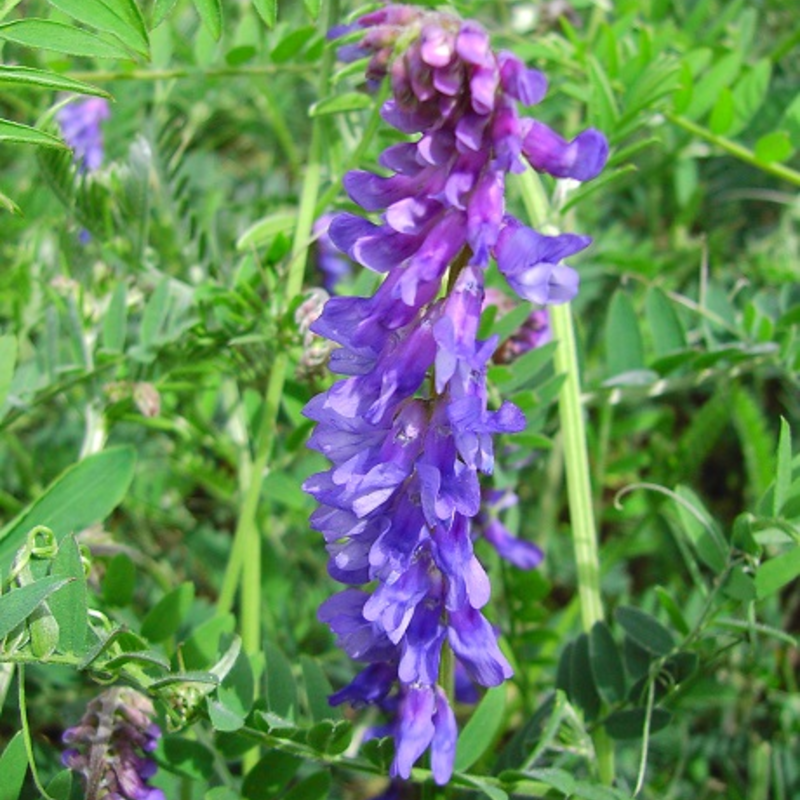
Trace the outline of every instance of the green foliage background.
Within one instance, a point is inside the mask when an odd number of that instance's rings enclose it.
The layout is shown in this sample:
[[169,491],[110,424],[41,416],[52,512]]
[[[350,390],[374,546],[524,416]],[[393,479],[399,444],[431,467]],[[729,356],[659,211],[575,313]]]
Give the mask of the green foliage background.
[[[325,696],[355,671],[316,618],[316,606],[333,592],[322,543],[306,522],[313,506],[299,484],[323,463],[303,446],[310,427],[299,411],[329,381],[323,370],[298,370],[305,350],[295,311],[319,279],[308,216],[349,206],[339,184],[348,168],[370,165],[395,134],[383,128],[355,69],[336,65],[324,31],[357,9],[347,2],[252,0],[5,0],[0,3],[0,568],[1,797],[81,797],[81,787],[60,767],[58,738],[105,682],[133,683],[154,695],[165,729],[156,781],[170,798],[358,798],[380,792],[392,751],[386,739],[355,747],[372,718],[328,707]],[[551,89],[536,115],[571,135],[590,123],[608,134],[613,154],[603,177],[569,193],[550,184],[563,225],[593,234],[595,245],[579,262],[582,290],[574,302],[607,622],[581,634],[556,400],[561,384],[550,345],[490,372],[495,389],[524,408],[529,428],[504,442],[496,485],[515,487],[522,501],[505,522],[547,552],[540,571],[517,573],[482,550],[495,586],[491,610],[517,674],[509,686],[488,692],[476,709],[459,708],[462,731],[451,796],[644,797],[788,800],[800,796],[798,661],[800,461],[795,455],[800,357],[800,29],[792,0],[668,0],[556,3],[461,1],[454,9],[483,22],[495,41],[549,74]],[[54,112],[70,92],[112,96],[104,169],[80,175],[54,124]],[[596,732],[614,739],[617,783],[604,786],[597,773]],[[426,768],[418,769],[408,795],[433,796]],[[528,310],[485,325],[507,336]],[[358,273],[344,292],[369,293],[375,276]],[[302,291],[286,277],[308,256]],[[510,185],[509,204],[525,215],[522,188]]]

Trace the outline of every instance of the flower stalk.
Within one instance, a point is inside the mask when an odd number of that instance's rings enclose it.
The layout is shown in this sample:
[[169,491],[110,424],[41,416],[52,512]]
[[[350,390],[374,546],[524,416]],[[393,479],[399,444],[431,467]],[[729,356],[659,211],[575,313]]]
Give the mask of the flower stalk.
[[[578,362],[571,306],[568,302],[550,308],[550,321],[553,337],[558,343],[553,359],[556,372],[565,376],[559,395],[559,414],[564,464],[576,567],[582,626],[586,634],[590,633],[595,624],[605,619],[600,588],[600,561],[589,467],[586,431],[581,395],[580,370]],[[547,197],[540,179],[531,170],[522,175],[521,187],[524,204],[533,224],[541,225],[553,222],[554,210]],[[602,727],[596,730],[593,736],[601,780],[610,786],[614,779],[614,758],[613,745]]]

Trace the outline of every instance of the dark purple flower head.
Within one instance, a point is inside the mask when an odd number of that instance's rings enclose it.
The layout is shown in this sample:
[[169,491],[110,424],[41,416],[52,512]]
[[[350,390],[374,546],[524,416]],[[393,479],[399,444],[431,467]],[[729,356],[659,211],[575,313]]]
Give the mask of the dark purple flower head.
[[[496,631],[480,611],[490,598],[490,581],[472,546],[481,533],[508,561],[528,569],[542,557],[535,545],[515,539],[492,514],[481,516],[480,474],[494,470],[494,435],[524,430],[523,413],[507,400],[492,408],[486,373],[499,342],[478,338],[485,295],[485,272],[493,260],[518,296],[541,305],[569,300],[577,289],[577,274],[563,261],[589,244],[588,238],[574,235],[544,236],[507,214],[505,198],[505,175],[532,167],[560,178],[587,180],[599,172],[608,154],[604,137],[591,129],[567,141],[541,123],[520,115],[519,105],[537,105],[546,94],[547,79],[510,53],[494,53],[487,33],[479,24],[418,6],[387,4],[360,18],[347,31],[347,58],[367,57],[367,81],[387,80],[392,92],[380,111],[385,122],[410,138],[387,148],[379,158],[385,174],[357,169],[343,179],[348,196],[373,219],[347,212],[332,219],[329,229],[332,243],[353,260],[385,277],[372,297],[332,297],[309,329],[339,345],[328,364],[339,380],[308,404],[304,413],[317,424],[308,444],[329,458],[330,468],[308,478],[303,486],[319,503],[310,524],[322,534],[329,556],[328,573],[349,588],[324,602],[319,613],[347,654],[367,665],[351,684],[333,695],[332,702],[372,703],[397,715],[391,730],[396,745],[392,776],[406,779],[418,758],[429,749],[435,781],[445,783],[452,773],[457,731],[454,715],[439,683],[442,647],[449,647],[470,679],[483,686],[496,686],[511,675],[511,667],[498,646]],[[533,336],[533,321],[518,338],[520,351]]]
[[155,711],[149,699],[133,689],[122,687],[107,690],[90,702],[82,719],[77,725],[65,731],[61,739],[72,747],[62,753],[62,763],[70,769],[82,774],[86,781],[88,793],[98,800],[166,800],[162,790],[149,786],[149,780],[156,774],[156,763],[146,755],[154,750],[161,736],[160,728],[151,721]]
[[63,107],[56,116],[64,140],[73,151],[75,161],[82,171],[91,172],[96,171],[102,165],[104,152],[101,124],[110,114],[108,101],[102,98],[93,98],[71,103]]

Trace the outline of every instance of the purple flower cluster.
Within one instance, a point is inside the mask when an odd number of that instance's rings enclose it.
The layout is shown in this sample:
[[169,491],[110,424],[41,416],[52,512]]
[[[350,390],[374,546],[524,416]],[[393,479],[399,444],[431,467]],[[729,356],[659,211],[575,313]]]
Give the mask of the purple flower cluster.
[[71,103],[63,107],[58,113],[56,118],[65,142],[73,151],[74,160],[81,170],[87,172],[97,171],[102,164],[104,155],[101,122],[109,117],[109,105],[107,100],[93,97],[82,101]]
[[166,800],[162,790],[148,786],[149,779],[156,773],[156,763],[146,756],[156,748],[161,732],[152,719],[154,711],[151,701],[144,695],[128,687],[108,689],[91,701],[79,723],[64,732],[62,739],[69,747],[62,755],[63,765],[82,774],[86,781],[85,797],[90,800]]
[[[304,413],[318,424],[308,443],[332,462],[329,470],[310,477],[303,486],[319,503],[310,524],[326,538],[331,576],[349,587],[323,603],[318,616],[330,626],[343,650],[368,666],[330,701],[375,704],[395,713],[393,777],[408,778],[414,763],[428,748],[434,780],[443,785],[452,774],[457,733],[456,720],[440,678],[442,648],[448,646],[473,681],[482,686],[499,685],[513,673],[482,610],[490,597],[490,582],[473,549],[474,521],[482,506],[479,474],[493,471],[493,435],[522,431],[526,420],[509,401],[490,411],[487,399],[486,370],[498,341],[477,338],[484,293],[484,271],[493,257],[511,287],[524,298],[540,304],[566,301],[576,293],[577,277],[561,260],[588,246],[586,236],[543,236],[504,212],[505,175],[531,166],[556,176],[586,180],[599,173],[608,149],[603,135],[589,129],[569,143],[538,121],[518,117],[517,103],[536,104],[545,94],[545,78],[508,53],[493,54],[486,33],[478,24],[417,7],[390,4],[359,19],[352,29],[364,31],[360,41],[346,50],[349,57],[370,56],[368,76],[373,82],[389,75],[393,94],[381,110],[386,122],[415,139],[390,146],[379,159],[389,176],[354,170],[345,177],[346,192],[363,210],[381,214],[378,223],[345,212],[330,224],[331,240],[353,260],[386,276],[373,297],[332,297],[311,329],[339,345],[330,358],[330,369],[344,377],[308,404]],[[542,554],[487,520],[487,540],[521,566],[535,566]]]

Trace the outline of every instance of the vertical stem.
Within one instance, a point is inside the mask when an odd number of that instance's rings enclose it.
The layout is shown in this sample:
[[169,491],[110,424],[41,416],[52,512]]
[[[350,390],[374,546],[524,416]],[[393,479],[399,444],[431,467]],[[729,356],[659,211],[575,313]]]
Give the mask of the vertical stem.
[[[603,621],[603,609],[600,588],[599,554],[593,508],[585,429],[580,396],[579,372],[571,313],[569,303],[549,309],[554,338],[559,342],[554,358],[556,370],[567,376],[559,396],[559,410],[562,432],[569,504],[573,533],[573,543],[576,561],[582,623],[585,632],[589,633],[596,622]],[[614,755],[613,744],[603,727],[598,727],[593,735],[600,780],[609,786],[614,780]]]
[[550,308],[550,318],[554,337],[559,344],[554,357],[556,370],[566,376],[559,398],[559,413],[561,424],[569,504],[581,604],[581,616],[584,630],[588,633],[596,622],[604,619],[600,590],[599,557],[590,483],[585,429],[581,403],[579,377],[573,327],[569,303]]
[[[554,356],[554,364],[557,371],[566,377],[559,396],[559,413],[570,515],[576,564],[582,626],[587,634],[604,616],[600,588],[599,556],[589,469],[587,439],[581,397],[579,369],[570,304],[549,307],[553,337],[559,344]],[[539,177],[529,170],[520,177],[524,203],[534,223],[542,224],[549,222],[553,212]],[[614,759],[613,744],[601,726],[593,735],[600,777],[604,783],[611,784],[614,779]]]

